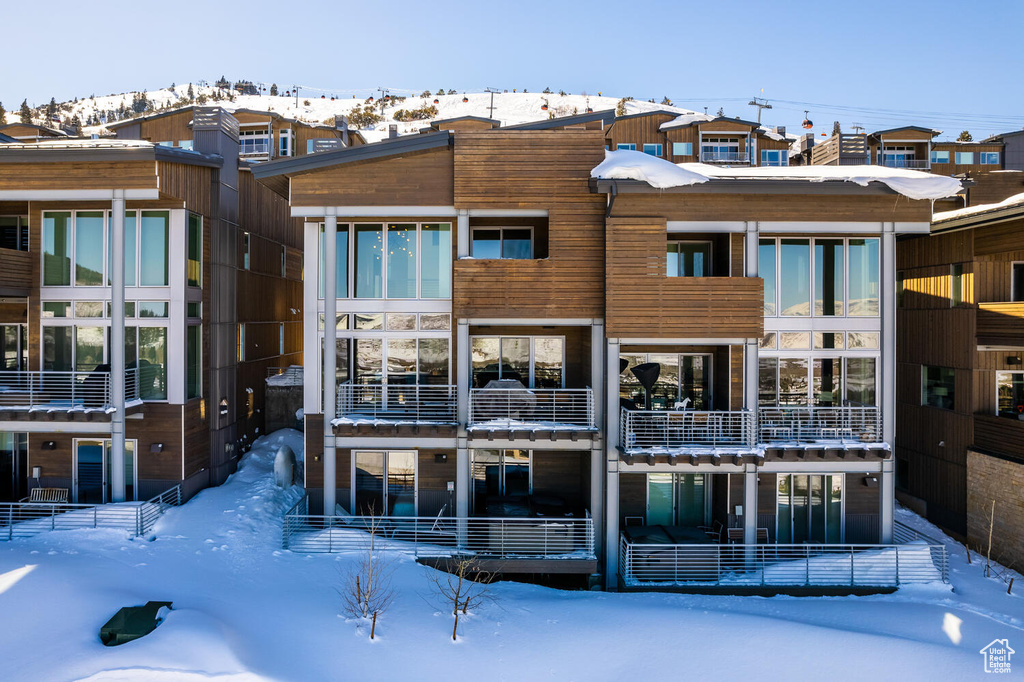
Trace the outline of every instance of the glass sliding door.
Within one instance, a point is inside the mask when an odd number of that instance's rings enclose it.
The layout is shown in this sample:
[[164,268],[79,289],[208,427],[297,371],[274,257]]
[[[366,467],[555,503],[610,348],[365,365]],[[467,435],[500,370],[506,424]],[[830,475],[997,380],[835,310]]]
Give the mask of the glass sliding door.
[[843,534],[843,475],[833,475],[783,474],[778,476],[777,491],[777,541],[783,544],[823,543],[841,543]]
[[[133,501],[137,499],[136,495],[137,485],[136,472],[135,441],[131,440],[126,440],[125,445],[124,459],[125,475],[125,501]],[[104,441],[105,449],[105,475],[108,482],[112,480],[111,464],[112,460],[112,445],[110,440]]]
[[360,515],[416,516],[416,451],[355,451],[355,512]]
[[473,505],[473,513],[478,516],[509,517],[525,517],[529,515],[529,498],[532,492],[531,454],[529,450],[508,449],[504,450],[472,449]]
[[564,339],[552,337],[546,338],[536,338],[534,342],[533,373],[533,388],[559,388],[563,386]]
[[687,474],[653,473],[647,475],[647,525],[679,526],[693,528],[705,524],[707,517],[707,492],[705,474]]
[[660,525],[669,526],[674,525],[674,489],[673,474],[661,473],[648,474],[647,507],[647,525]]
[[842,375],[842,358],[814,358],[813,363],[813,394],[815,407],[839,407],[843,406]]

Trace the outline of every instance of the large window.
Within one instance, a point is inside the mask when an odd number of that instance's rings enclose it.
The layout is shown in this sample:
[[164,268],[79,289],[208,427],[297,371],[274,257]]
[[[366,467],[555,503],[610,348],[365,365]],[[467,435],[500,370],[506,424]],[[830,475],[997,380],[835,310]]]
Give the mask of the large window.
[[979,152],[980,160],[981,165],[1000,165],[999,152]]
[[722,162],[735,161],[744,161],[739,152],[739,138],[726,138],[714,137],[712,138],[705,138],[701,142],[702,161],[718,161]]
[[996,372],[997,400],[997,415],[1004,417],[1020,420],[1024,420],[1024,372]]
[[473,387],[484,388],[492,379],[514,379],[531,388],[564,388],[565,337],[474,337],[471,344],[472,354]]
[[931,152],[930,159],[932,164],[948,164],[950,160],[950,151],[940,151],[932,150]]
[[955,373],[953,369],[933,366],[922,366],[922,405],[931,406],[951,410],[955,409]]
[[355,463],[355,485],[356,513],[362,515],[415,516],[417,508],[416,487],[417,451],[355,451],[354,455]]
[[693,156],[693,142],[673,142],[672,147],[674,156]]
[[190,213],[188,217],[188,225],[187,279],[187,286],[202,287],[202,245],[203,237],[202,216]]
[[27,251],[29,247],[29,241],[28,237],[29,225],[27,218],[18,216],[0,216],[0,248],[15,250]]
[[392,224],[387,227],[387,284],[388,298],[412,299],[416,298],[417,282],[417,230],[415,224]]
[[643,146],[643,153],[659,157],[663,155],[663,144],[644,143]]
[[187,328],[186,341],[186,398],[189,399],[201,397],[202,393],[202,337],[201,326],[190,324]]
[[169,242],[168,213],[161,211],[142,211],[140,227],[140,276],[139,281],[141,286],[168,286],[168,246]]
[[974,152],[955,152],[955,163],[959,165],[970,165],[974,163]]
[[43,214],[43,224],[42,241],[43,261],[42,268],[43,272],[42,285],[47,286],[67,286],[71,284],[71,212],[51,212]]
[[76,212],[74,225],[75,235],[75,286],[103,286],[104,261],[105,213],[101,212]]
[[766,149],[761,151],[761,166],[788,166],[788,150],[770,150]]
[[816,317],[844,316],[853,317],[878,316],[880,276],[879,257],[879,240],[875,238],[821,238],[817,239],[795,238],[764,238],[759,242],[759,274],[764,280],[764,313],[766,317],[802,317],[812,315]]
[[474,259],[533,259],[533,229],[528,227],[479,227],[472,230],[471,254]]
[[27,332],[28,326],[24,324],[0,324],[0,371],[28,371],[28,337]]
[[442,224],[425,224],[420,227],[420,243],[421,247],[420,270],[420,298],[429,299],[446,299],[451,297],[451,229],[448,223]]
[[670,240],[667,245],[667,275],[673,277],[677,276],[684,277],[707,277],[712,275],[711,269],[712,257],[712,244],[708,241],[680,241]]
[[269,130],[264,128],[253,130],[241,130],[239,133],[239,153],[242,156],[255,155],[264,155],[269,154],[270,148],[270,137]]
[[478,516],[499,517],[529,517],[529,497],[532,492],[532,459],[530,450],[493,450],[473,449],[472,454],[473,498],[473,513]]
[[627,361],[627,369],[620,376],[620,398],[642,409],[646,403],[645,390],[629,368],[646,363],[657,363],[660,367],[659,377],[652,391],[651,404],[653,409],[675,409],[678,403],[682,408],[696,410],[712,410],[712,354],[641,353],[627,353],[619,356]]
[[636,151],[636,143],[618,143],[616,146],[616,150],[629,150]]
[[876,406],[876,357],[835,355],[821,356],[814,354],[806,357],[781,357],[763,355],[759,357],[759,404],[763,406],[811,406],[815,407]]

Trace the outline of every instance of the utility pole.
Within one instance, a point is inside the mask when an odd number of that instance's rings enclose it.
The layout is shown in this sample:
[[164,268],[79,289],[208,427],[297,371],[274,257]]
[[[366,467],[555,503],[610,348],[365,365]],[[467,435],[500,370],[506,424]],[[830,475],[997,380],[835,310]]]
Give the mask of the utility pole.
[[758,107],[757,122],[760,126],[762,110],[767,109],[772,109],[772,107],[767,100],[762,98],[755,97],[747,104],[750,106],[754,106]]
[[389,88],[382,87],[378,87],[377,90],[379,94],[378,101],[381,111],[381,115],[383,116],[385,105],[386,107],[386,100],[389,96],[390,92]]
[[298,100],[299,96],[298,87],[297,85],[293,85],[293,90],[295,94],[295,106],[297,110],[298,108]]
[[489,118],[493,119],[494,103],[493,105],[494,98],[494,94],[502,92],[497,88],[487,87],[484,92],[490,93],[491,97],[490,98],[489,114]]

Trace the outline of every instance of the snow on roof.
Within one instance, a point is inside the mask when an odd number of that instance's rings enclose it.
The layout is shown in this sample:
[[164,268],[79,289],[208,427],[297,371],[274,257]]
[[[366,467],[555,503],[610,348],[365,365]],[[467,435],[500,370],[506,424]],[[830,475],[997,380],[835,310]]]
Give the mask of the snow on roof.
[[659,130],[664,130],[692,125],[694,123],[714,120],[715,116],[694,112],[683,114],[672,120],[664,123],[659,126]]
[[605,179],[622,179],[643,181],[658,189],[698,184],[716,179],[771,180],[797,180],[811,182],[850,182],[866,187],[872,182],[881,182],[894,191],[912,199],[937,199],[952,196],[961,190],[961,183],[954,178],[929,174],[924,172],[878,166],[802,166],[729,168],[697,163],[674,164],[660,158],[634,151],[607,151],[605,160],[591,171],[591,177]]
[[73,139],[49,140],[30,143],[11,143],[2,145],[1,149],[87,149],[102,148],[106,149],[153,148],[153,144],[147,141],[106,138],[100,139]]
[[995,210],[1017,206],[1024,206],[1024,193],[1020,193],[1012,196],[998,203],[984,204],[974,206],[955,210],[936,213],[933,216],[933,222],[939,222],[962,218],[989,212]]
[[687,170],[660,158],[641,152],[626,150],[606,151],[605,160],[591,171],[591,178],[637,180],[646,182],[653,187],[661,189],[709,182],[709,177]]

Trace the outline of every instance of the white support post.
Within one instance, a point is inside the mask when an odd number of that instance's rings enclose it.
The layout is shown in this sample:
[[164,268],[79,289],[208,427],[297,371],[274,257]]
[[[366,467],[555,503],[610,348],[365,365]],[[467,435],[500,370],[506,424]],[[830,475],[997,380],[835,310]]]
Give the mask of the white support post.
[[894,223],[884,223],[880,247],[881,286],[880,290],[881,324],[882,345],[881,350],[881,398],[883,441],[894,449],[895,431],[895,411],[896,315],[896,272],[895,255],[896,243]]
[[115,190],[112,201],[110,235],[112,240],[111,287],[111,322],[110,379],[111,401],[114,411],[111,417],[111,481],[110,502],[123,502],[126,498],[125,441],[126,395],[125,384],[125,210],[126,208],[124,190]]
[[469,326],[468,320],[458,320],[456,332],[456,363],[458,442],[456,469],[456,515],[462,519],[467,518],[469,514],[470,474],[470,461],[466,429],[469,419],[470,374],[471,358]]
[[751,545],[756,544],[757,514],[757,469],[756,464],[745,464],[744,477],[744,494],[743,527],[744,544]]
[[323,492],[324,516],[334,516],[336,512],[336,440],[332,423],[336,416],[337,396],[336,348],[337,344],[337,262],[337,214],[335,208],[329,208],[325,217],[324,248],[324,302],[323,401]]
[[[605,357],[604,320],[594,319],[591,328],[591,382],[595,423],[599,433],[605,433],[606,420],[612,416],[606,404],[604,388],[605,382]],[[602,524],[605,514],[604,483],[604,446],[596,445],[591,452],[590,491],[590,509],[595,528],[595,555],[600,557],[605,544],[602,532]]]
[[757,339],[749,338],[745,340],[743,362],[743,408],[756,414],[758,407],[758,384],[759,358],[758,353],[759,345]]
[[456,258],[462,258],[470,256],[470,240],[469,211],[465,209],[458,210],[457,221],[457,251]]
[[881,523],[880,534],[880,543],[885,544],[893,543],[894,525],[895,486],[894,459],[891,457],[882,461],[882,467],[880,487],[880,519]]
[[605,583],[607,588],[615,590],[618,586],[617,578],[619,554],[619,454],[618,450],[619,436],[619,362],[620,354],[619,339],[607,339],[605,356],[607,365],[606,380],[606,412],[605,471],[606,475],[605,488]]

